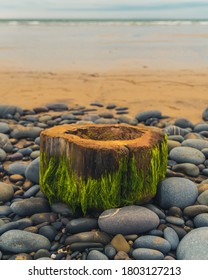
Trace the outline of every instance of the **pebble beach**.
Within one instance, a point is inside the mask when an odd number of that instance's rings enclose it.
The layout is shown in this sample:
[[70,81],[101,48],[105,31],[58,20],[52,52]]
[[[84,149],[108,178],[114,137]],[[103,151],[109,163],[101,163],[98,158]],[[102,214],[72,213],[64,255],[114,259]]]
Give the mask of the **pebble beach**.
[[[26,109],[13,105],[0,105],[0,249],[0,260],[39,260],[43,259],[58,260],[198,260],[208,260],[208,124],[208,108],[204,108],[201,114],[201,121],[196,124],[183,117],[174,120],[158,110],[140,111],[132,117],[129,107],[124,107],[111,103],[92,102],[88,105],[71,107],[63,103],[52,103],[30,109]],[[43,129],[63,124],[71,124],[74,123],[118,124],[123,123],[129,124],[134,126],[141,125],[157,127],[168,135],[168,164],[165,179],[159,182],[156,196],[150,201],[141,205],[132,205],[114,209],[109,209],[102,212],[89,212],[84,216],[80,213],[73,213],[69,205],[60,202],[50,203],[40,189],[39,180],[40,133]]]

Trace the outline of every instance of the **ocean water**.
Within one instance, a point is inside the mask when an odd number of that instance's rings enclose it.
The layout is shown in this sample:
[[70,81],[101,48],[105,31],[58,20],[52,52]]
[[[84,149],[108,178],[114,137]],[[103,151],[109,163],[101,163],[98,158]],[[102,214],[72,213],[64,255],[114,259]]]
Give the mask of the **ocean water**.
[[152,69],[171,68],[181,69],[208,68],[208,20],[108,20],[47,20],[25,20],[0,20],[0,64],[3,68],[19,70],[42,70],[46,71],[67,70],[82,70],[97,71],[101,70],[105,71],[124,68],[135,69],[148,68]]

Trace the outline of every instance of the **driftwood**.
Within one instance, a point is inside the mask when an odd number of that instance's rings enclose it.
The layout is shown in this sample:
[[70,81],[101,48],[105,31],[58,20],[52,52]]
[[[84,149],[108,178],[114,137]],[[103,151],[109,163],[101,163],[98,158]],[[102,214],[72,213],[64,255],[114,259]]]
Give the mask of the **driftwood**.
[[100,210],[147,201],[155,195],[158,181],[162,179],[165,175],[167,163],[167,143],[165,134],[159,130],[142,126],[118,125],[82,125],[75,124],[71,125],[63,125],[47,129],[41,132],[40,181],[41,189],[51,201],[62,201],[68,203],[74,211],[80,207],[85,214],[88,209],[98,209]]

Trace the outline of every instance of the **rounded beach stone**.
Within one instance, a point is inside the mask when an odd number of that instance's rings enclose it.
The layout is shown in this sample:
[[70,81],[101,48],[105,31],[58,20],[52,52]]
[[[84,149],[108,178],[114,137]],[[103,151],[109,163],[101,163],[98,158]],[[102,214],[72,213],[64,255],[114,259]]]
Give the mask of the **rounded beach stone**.
[[33,138],[33,139],[39,136],[41,131],[42,131],[42,128],[36,127],[30,127],[18,126],[18,127],[14,129],[11,133],[11,137],[14,138],[18,139],[27,138]]
[[57,231],[56,230],[53,226],[49,225],[48,225],[41,227],[39,230],[39,234],[41,234],[41,235],[46,237],[47,238],[51,241],[53,241],[56,235],[57,235]]
[[193,123],[188,120],[184,118],[179,118],[178,120],[177,118],[174,124],[176,126],[183,128],[192,128],[194,127]]
[[8,174],[11,174],[9,175],[14,174],[25,175],[25,171],[28,165],[26,163],[20,162],[17,162],[10,164],[7,169]]
[[205,155],[206,159],[208,159],[208,148],[205,148],[200,151]]
[[178,260],[208,260],[208,227],[202,227],[200,228],[194,229],[187,234],[180,242],[177,249],[176,254]]
[[205,121],[208,121],[208,107],[203,111],[202,115],[202,119]]
[[135,260],[163,260],[164,258],[164,257],[163,253],[159,251],[154,249],[142,248],[138,248],[134,250],[133,249],[132,255]]
[[111,245],[106,245],[104,249],[104,252],[106,256],[110,259],[114,259],[115,256],[117,252],[115,248]]
[[9,140],[8,136],[2,133],[0,133],[0,148],[4,150],[6,152],[12,152],[13,148],[13,147],[10,141]]
[[14,189],[12,185],[6,183],[0,182],[0,201],[6,202],[11,200],[14,194]]
[[130,251],[130,246],[126,239],[125,238],[122,234],[119,234],[115,235],[111,241],[111,245],[118,251],[123,251],[127,253]]
[[197,201],[198,203],[204,205],[208,205],[208,190],[207,190],[203,192],[198,196]]
[[37,158],[30,163],[27,167],[25,171],[25,177],[29,180],[37,184],[39,184],[39,171],[40,159],[39,157]]
[[184,140],[181,145],[184,146],[190,147],[200,150],[207,148],[208,148],[208,141],[201,139],[186,139],[188,140]]
[[179,163],[181,164],[177,164],[172,167],[172,170],[176,172],[181,172],[187,175],[192,177],[196,177],[198,176],[200,172],[199,168],[195,164],[189,163]]
[[113,234],[135,234],[144,232],[149,231],[156,228],[159,224],[159,219],[157,215],[152,211],[144,207],[140,206],[128,206],[121,208],[109,209],[105,211],[100,215],[98,220],[98,224],[101,230],[108,233]]
[[20,116],[21,115],[23,114],[23,110],[20,107],[11,105],[0,105],[0,118],[5,118],[9,115],[10,115],[14,116],[17,112]]
[[149,235],[144,235],[146,236],[141,236],[134,241],[133,247],[136,248],[145,248],[152,249],[160,251],[165,254],[169,252],[171,250],[171,246],[169,242],[165,239],[161,237]]
[[59,202],[55,202],[51,204],[51,211],[57,213],[57,214],[61,214],[63,216],[69,216],[67,217],[71,216],[70,217],[72,216],[73,218],[74,215],[71,208],[65,203]]
[[[12,213],[12,211],[10,207],[6,205],[2,205],[1,207],[0,205],[0,217],[5,216],[7,216]],[[1,228],[1,224],[0,226]]]
[[6,152],[2,149],[0,147],[0,162],[5,160],[6,158]]
[[189,217],[195,217],[197,215],[204,213],[208,213],[208,206],[206,205],[192,205],[187,207],[183,210],[183,212],[184,216]]
[[11,129],[10,128],[8,124],[6,123],[0,122],[0,133],[9,133]]
[[90,251],[87,257],[87,260],[108,260],[108,257],[101,252],[97,250],[94,250]]
[[169,223],[179,226],[183,226],[184,224],[184,220],[181,218],[173,216],[167,216],[166,218],[166,222]]
[[197,124],[194,128],[194,132],[198,132],[197,133],[204,131],[208,131],[208,124],[206,123],[200,123],[202,124]]
[[189,130],[188,129],[184,129],[174,125],[170,125],[163,129],[163,130],[168,136],[171,135],[179,135],[184,136],[189,133]]
[[98,231],[91,231],[87,232],[83,232],[72,235],[67,237],[66,241],[65,242],[66,245],[70,245],[73,243],[78,243],[89,242],[100,243],[106,245],[110,243],[111,239],[111,238],[107,233]]
[[146,121],[147,119],[154,118],[161,118],[161,112],[157,110],[150,110],[148,111],[141,112],[137,114],[136,114],[135,118],[140,122],[142,121]]
[[48,202],[46,199],[40,198],[30,198],[26,199],[23,199],[12,203],[10,207],[14,213],[19,215],[22,216],[30,216],[36,213],[47,212],[48,212],[50,211],[50,207]]
[[155,199],[161,208],[167,209],[173,206],[175,206],[183,209],[184,208],[195,203],[196,200],[198,195],[198,190],[195,184],[191,181],[190,180],[185,178],[172,177],[164,180],[159,183],[158,186],[157,194]]
[[63,111],[68,110],[68,106],[64,103],[49,103],[51,104],[47,104],[46,107],[50,110],[59,111]]
[[179,243],[179,238],[177,234],[174,229],[173,229],[170,227],[166,227],[164,230],[164,237],[171,245],[171,250],[176,250]]
[[196,149],[191,147],[176,147],[171,150],[169,155],[170,159],[174,160],[179,163],[192,163],[197,165],[202,163],[205,161],[205,157],[203,153]]
[[194,220],[194,224],[196,228],[203,227],[208,227],[208,213],[201,213],[203,214],[198,214],[198,215],[194,217],[193,222]]
[[90,218],[80,218],[76,219],[73,219],[67,223],[66,228],[69,233],[76,233],[80,232],[89,231],[93,229],[97,229],[98,227],[98,223],[96,219]]
[[46,237],[42,236],[41,235],[28,232],[21,230],[11,230],[6,232],[0,236],[0,249],[3,251],[15,253],[30,253],[36,251],[40,249],[49,249],[51,245],[49,241]]

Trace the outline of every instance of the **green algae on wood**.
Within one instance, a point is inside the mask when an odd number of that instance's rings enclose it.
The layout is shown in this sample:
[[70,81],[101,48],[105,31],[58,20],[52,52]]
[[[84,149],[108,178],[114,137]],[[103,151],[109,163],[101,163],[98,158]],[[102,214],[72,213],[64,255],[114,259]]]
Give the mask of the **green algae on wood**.
[[67,202],[75,212],[79,207],[84,214],[88,209],[97,209],[102,210],[146,201],[155,196],[158,181],[165,177],[167,162],[167,140],[165,134],[158,130],[139,126],[135,127],[127,125],[91,125],[64,125],[51,128],[41,132],[40,178],[40,185],[42,190],[48,198],[50,202],[57,201]]

